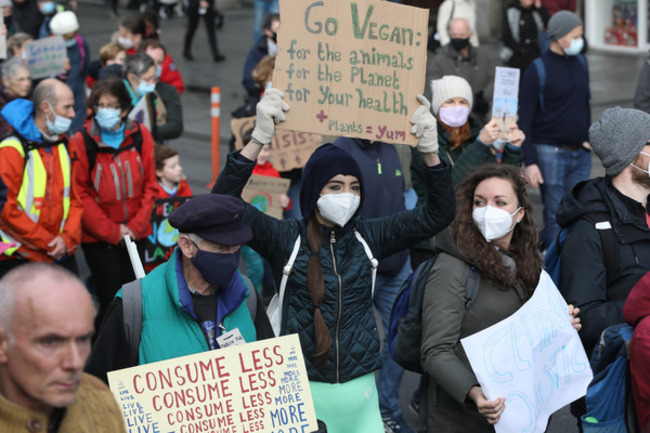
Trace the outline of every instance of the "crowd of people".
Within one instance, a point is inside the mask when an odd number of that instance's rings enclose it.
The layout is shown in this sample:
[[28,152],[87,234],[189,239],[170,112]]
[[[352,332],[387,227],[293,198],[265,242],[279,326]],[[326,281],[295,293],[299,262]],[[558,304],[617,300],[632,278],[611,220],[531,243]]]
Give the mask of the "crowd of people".
[[[563,235],[558,286],[568,305],[567,317],[590,355],[605,327],[625,322],[638,327],[631,345],[632,384],[640,429],[650,426],[647,322],[650,221],[646,207],[650,189],[650,115],[641,109],[609,108],[592,125],[588,66],[581,20],[573,0],[513,0],[505,10],[499,58],[479,44],[475,0],[445,0],[431,10],[436,25],[431,35],[440,47],[427,58],[426,85],[409,120],[418,145],[412,147],[343,136],[317,147],[302,168],[278,172],[269,150],[276,128],[293,109],[272,83],[280,21],[276,1],[255,0],[255,40],[242,67],[242,103],[232,117],[256,116],[255,126],[243,134],[243,149],[232,150],[210,194],[193,196],[172,141],[183,136],[182,76],[159,36],[159,11],[149,10],[123,18],[100,50],[89,47],[75,11],[76,3],[15,0],[4,13],[9,58],[1,63],[0,125],[0,431],[124,431],[121,412],[104,384],[110,371],[220,348],[220,337],[238,332],[247,343],[293,333],[300,339],[320,433],[413,433],[399,407],[403,368],[391,357],[387,339],[392,307],[403,283],[420,264],[433,259],[422,306],[421,382],[410,404],[419,414],[418,432],[493,431],[507,404],[505,396],[486,397],[459,341],[512,315],[532,297],[544,267],[544,252]],[[176,230],[176,247],[163,264],[146,266],[146,276],[138,280],[125,242],[133,240],[143,258],[156,199],[190,198],[169,216],[168,224]],[[492,114],[495,66],[501,64],[520,69],[518,120],[508,129],[506,143]],[[24,46],[34,40],[62,36],[68,59],[61,74],[32,80]],[[279,220],[240,198],[251,175],[289,178],[289,191],[277,197],[284,214]],[[213,61],[226,60],[216,46],[214,1],[191,1],[182,55],[192,62],[191,43],[200,17],[204,16]],[[544,221],[536,225],[527,188],[540,187]],[[464,288],[469,271],[478,274],[478,295],[467,310]],[[126,325],[134,289],[141,299],[139,330]],[[605,168],[606,176],[590,179],[592,150]],[[82,253],[91,274],[82,282],[77,262]],[[579,423],[587,409],[580,399],[571,408]],[[645,64],[639,89],[650,88]]]

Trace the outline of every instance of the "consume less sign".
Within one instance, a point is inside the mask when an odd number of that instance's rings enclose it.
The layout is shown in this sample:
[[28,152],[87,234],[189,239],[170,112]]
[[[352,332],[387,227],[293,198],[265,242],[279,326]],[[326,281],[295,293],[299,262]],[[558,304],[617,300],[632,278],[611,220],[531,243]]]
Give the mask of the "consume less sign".
[[226,433],[300,433],[316,431],[318,428],[302,353],[297,333],[272,339],[224,348],[125,369],[108,373],[109,385],[122,410],[127,432],[134,433],[188,433],[203,432]]
[[425,80],[428,10],[385,1],[363,0],[354,1],[332,0],[306,1],[280,0],[282,23],[278,33],[278,51],[272,84],[285,93],[284,100],[291,106],[286,122],[279,124],[277,128],[328,135],[342,135],[386,142],[415,145],[417,140],[410,132],[410,117],[419,105],[415,96],[423,91]]

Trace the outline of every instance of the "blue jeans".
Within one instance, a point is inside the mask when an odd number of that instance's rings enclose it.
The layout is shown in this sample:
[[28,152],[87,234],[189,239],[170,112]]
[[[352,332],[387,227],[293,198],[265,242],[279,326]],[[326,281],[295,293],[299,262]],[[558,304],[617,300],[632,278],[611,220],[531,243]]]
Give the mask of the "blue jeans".
[[254,0],[254,43],[257,43],[262,34],[262,28],[264,19],[268,14],[275,13],[279,13],[279,5],[278,0]]
[[391,357],[389,351],[387,342],[389,321],[392,308],[395,299],[404,280],[407,279],[411,272],[410,258],[407,259],[399,273],[392,277],[387,277],[377,274],[374,296],[374,303],[378,311],[382,321],[382,327],[384,331],[384,343],[381,350],[382,368],[379,370],[377,378],[377,385],[380,409],[382,416],[386,416],[395,417],[401,414],[399,402],[399,395],[402,378],[404,371]]
[[556,211],[563,197],[571,191],[575,185],[581,181],[589,179],[591,167],[591,152],[582,149],[572,150],[565,147],[536,144],[535,148],[539,167],[544,180],[540,187],[544,209],[544,227],[540,233],[540,249],[544,251],[557,236],[560,230],[556,217]]

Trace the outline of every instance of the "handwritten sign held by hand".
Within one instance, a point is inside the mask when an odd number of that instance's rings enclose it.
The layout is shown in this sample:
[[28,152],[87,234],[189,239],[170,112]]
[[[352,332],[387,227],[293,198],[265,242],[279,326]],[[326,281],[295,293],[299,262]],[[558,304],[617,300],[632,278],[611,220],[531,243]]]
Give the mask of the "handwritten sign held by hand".
[[500,397],[506,397],[506,408],[495,427],[496,433],[515,432],[544,433],[550,415],[567,404],[585,395],[587,387],[593,376],[588,359],[577,332],[571,325],[567,305],[547,273],[543,270],[533,296],[513,315],[484,330],[465,338],[461,342],[476,376],[486,397],[491,400]]
[[[321,135],[302,132],[276,130],[274,135],[270,144],[270,151],[273,165],[276,170],[283,172],[303,167],[315,149],[321,145],[323,139]],[[241,149],[245,144],[242,138],[245,133],[253,129],[255,125],[255,116],[231,120],[231,129],[235,138],[235,149]]]
[[233,432],[242,433],[265,432],[269,433],[312,432],[318,429],[306,371],[299,340],[297,334],[239,345],[120,370],[108,373],[109,386],[122,410],[127,432]]
[[60,74],[64,72],[64,68],[67,58],[67,51],[62,36],[56,36],[36,40],[29,42],[24,46],[27,54],[27,61],[32,79],[43,78]]
[[409,119],[419,105],[415,96],[423,91],[425,78],[428,10],[385,1],[363,0],[352,1],[326,0],[299,2],[292,0],[280,0],[282,24],[278,34],[278,53],[274,73],[274,86],[284,92],[284,99],[291,107],[286,121],[277,126],[281,129],[310,132],[326,135],[343,135],[387,142],[415,145],[418,140],[410,133],[411,125]]
[[[509,137],[510,127],[516,123],[517,119],[518,95],[520,75],[520,70],[515,68],[500,67],[496,67],[492,119],[497,121],[500,133],[497,142],[503,145],[509,141]],[[501,148],[503,146],[496,146]]]

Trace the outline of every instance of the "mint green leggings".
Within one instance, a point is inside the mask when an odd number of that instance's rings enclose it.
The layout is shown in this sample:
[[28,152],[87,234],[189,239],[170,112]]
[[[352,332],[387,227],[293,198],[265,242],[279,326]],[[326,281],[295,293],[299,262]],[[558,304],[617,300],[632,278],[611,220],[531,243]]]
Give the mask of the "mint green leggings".
[[384,433],[384,428],[379,409],[378,398],[374,373],[370,373],[344,383],[333,384],[313,381],[309,382],[317,418],[326,423],[328,433]]

